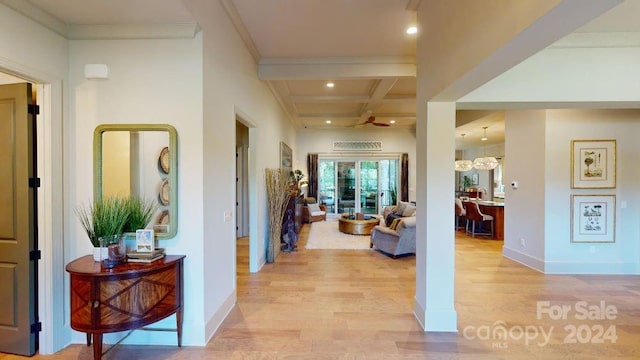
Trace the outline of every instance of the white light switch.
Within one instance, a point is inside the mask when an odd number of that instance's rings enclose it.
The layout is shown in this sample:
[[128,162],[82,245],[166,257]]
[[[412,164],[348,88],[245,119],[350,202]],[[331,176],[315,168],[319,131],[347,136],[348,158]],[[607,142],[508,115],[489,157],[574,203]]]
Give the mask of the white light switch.
[[626,200],[622,200],[620,204],[620,208],[623,209],[627,208],[627,202]]
[[228,222],[231,221],[232,217],[232,212],[230,211],[225,211],[224,214],[224,222]]

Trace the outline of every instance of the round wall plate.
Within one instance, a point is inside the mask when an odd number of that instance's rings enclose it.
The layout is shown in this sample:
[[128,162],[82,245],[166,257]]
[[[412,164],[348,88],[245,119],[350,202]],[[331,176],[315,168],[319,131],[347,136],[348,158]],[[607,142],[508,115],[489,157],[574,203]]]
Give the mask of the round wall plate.
[[168,147],[164,147],[161,152],[158,160],[160,169],[166,174],[168,174],[170,169],[169,166],[170,162],[169,149]]

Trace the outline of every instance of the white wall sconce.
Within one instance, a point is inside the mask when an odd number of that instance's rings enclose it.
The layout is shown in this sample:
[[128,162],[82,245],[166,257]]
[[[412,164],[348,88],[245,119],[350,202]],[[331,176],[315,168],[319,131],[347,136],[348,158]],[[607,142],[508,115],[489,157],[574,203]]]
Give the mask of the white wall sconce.
[[84,75],[87,80],[107,80],[109,77],[109,67],[105,64],[85,64]]

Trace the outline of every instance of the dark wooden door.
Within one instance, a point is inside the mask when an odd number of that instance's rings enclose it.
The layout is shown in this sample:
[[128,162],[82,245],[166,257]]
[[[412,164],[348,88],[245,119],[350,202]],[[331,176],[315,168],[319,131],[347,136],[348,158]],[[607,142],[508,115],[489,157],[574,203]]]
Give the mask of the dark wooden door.
[[28,110],[32,97],[30,84],[23,83],[0,86],[0,308],[0,352],[5,352],[23,355],[33,355],[36,350],[38,330],[36,324],[36,270],[36,262],[29,259],[36,246],[35,189],[30,186],[30,181],[34,176],[34,128],[33,120]]

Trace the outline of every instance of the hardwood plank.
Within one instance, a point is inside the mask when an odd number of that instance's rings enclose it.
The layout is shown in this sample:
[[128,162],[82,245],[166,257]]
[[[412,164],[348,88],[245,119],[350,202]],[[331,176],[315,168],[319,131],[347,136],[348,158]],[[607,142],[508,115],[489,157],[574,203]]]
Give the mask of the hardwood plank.
[[[456,232],[456,309],[458,313],[458,333],[424,333],[413,315],[415,289],[415,257],[391,258],[374,250],[305,250],[304,246],[309,229],[314,224],[305,224],[301,230],[298,251],[280,254],[276,263],[265,265],[259,274],[248,273],[248,238],[238,239],[237,277],[238,303],[206,347],[116,346],[105,359],[328,359],[566,359],[639,358],[640,351],[640,305],[637,300],[640,290],[640,276],[544,275],[501,256],[502,241],[473,239],[460,232]],[[578,300],[597,305],[601,300],[617,308],[618,314],[615,320],[577,320],[573,310],[566,320],[554,320],[545,315],[537,318],[537,301],[548,301],[552,305],[566,305],[573,309]],[[566,326],[604,327],[615,326],[617,338],[615,342],[566,344],[568,333]],[[502,321],[508,329],[522,328],[528,336],[537,335],[535,331],[552,329],[548,344],[538,345],[543,338],[540,334],[528,344],[514,336],[504,341],[479,338],[478,328],[493,326]],[[73,345],[52,356],[35,356],[34,359],[91,359],[89,348],[82,345]],[[0,360],[22,359],[11,355],[0,354]]]

